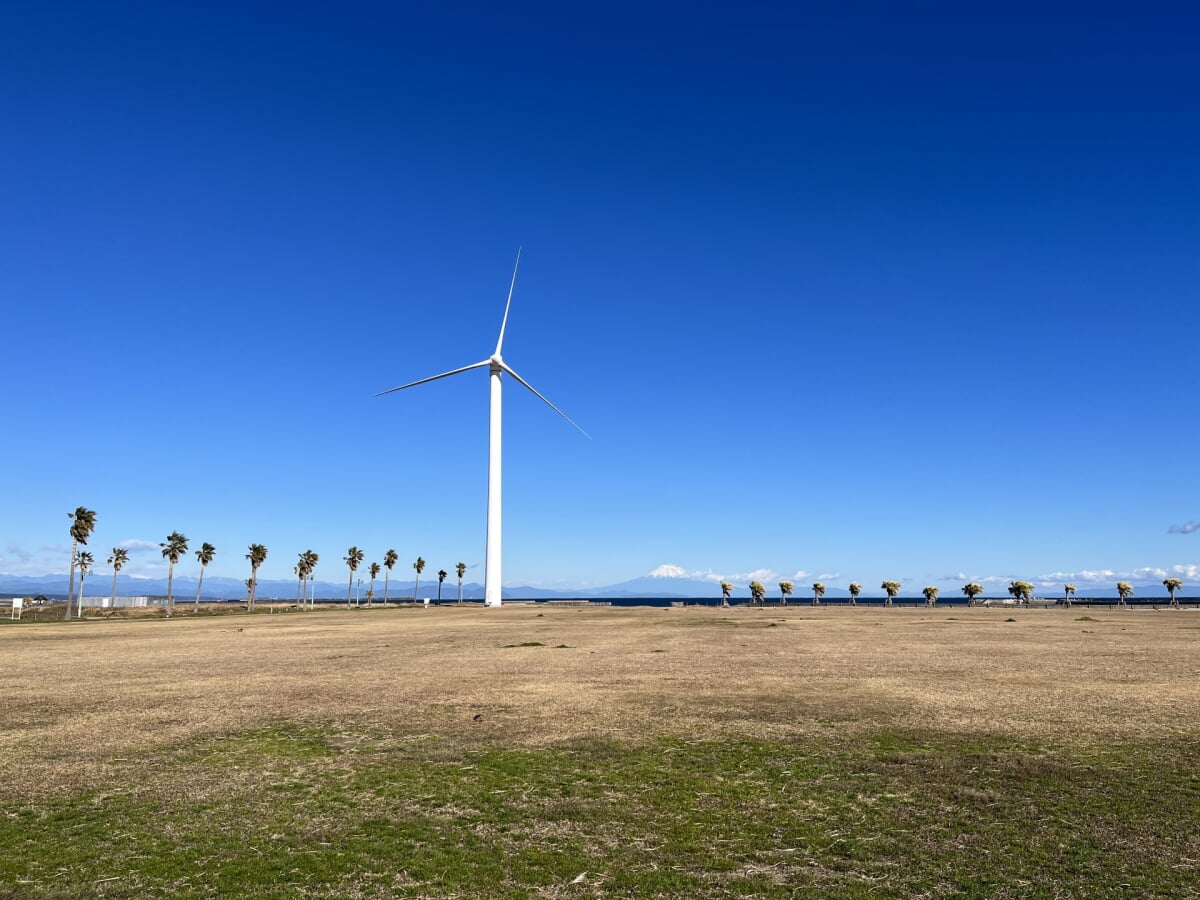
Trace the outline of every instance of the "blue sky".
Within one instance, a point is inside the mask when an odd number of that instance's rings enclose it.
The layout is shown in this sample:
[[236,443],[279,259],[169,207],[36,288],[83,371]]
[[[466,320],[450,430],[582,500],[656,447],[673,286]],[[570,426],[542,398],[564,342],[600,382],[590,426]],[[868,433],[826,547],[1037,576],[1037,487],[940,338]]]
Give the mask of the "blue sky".
[[587,589],[665,570],[735,580],[821,577],[833,588],[888,579],[952,590],[967,579],[1158,583],[1167,573],[1200,582],[1196,350],[1200,311],[1200,14],[1183,4],[690,4],[197,4],[13,2],[0,10],[0,84],[6,136],[0,144],[0,306],[7,357],[0,476],[0,573],[66,571],[68,512],[80,504],[98,511],[94,554],[124,543],[136,549],[127,573],[158,574],[157,543],[174,529],[219,548],[209,572],[244,577],[246,545],[268,545],[264,577],[285,577],[304,548],[323,555],[317,576],[334,580],[351,543],[375,559],[394,546],[405,572],[419,553],[434,571],[464,560],[482,582],[486,482],[487,374],[480,370],[380,399],[375,392],[485,358],[494,347],[516,248],[524,248],[504,349],[505,360],[592,435],[588,441],[510,380],[505,384],[505,584]]

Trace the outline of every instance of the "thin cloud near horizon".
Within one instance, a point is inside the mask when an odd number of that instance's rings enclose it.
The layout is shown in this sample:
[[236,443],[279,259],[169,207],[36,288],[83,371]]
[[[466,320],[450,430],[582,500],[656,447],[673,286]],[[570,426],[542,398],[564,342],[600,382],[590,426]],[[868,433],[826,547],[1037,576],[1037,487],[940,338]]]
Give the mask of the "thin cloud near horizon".
[[159,550],[161,544],[151,541],[139,539],[128,539],[120,542],[116,546],[134,553]]
[[[1145,566],[1123,571],[1107,569],[1086,569],[1073,572],[1054,572],[1034,576],[1005,574],[1001,575],[969,576],[962,572],[931,579],[937,582],[965,583],[973,582],[985,585],[1003,585],[1018,580],[1030,580],[1043,588],[1074,582],[1096,585],[1119,581],[1147,584],[1155,583],[1170,576],[1193,582],[1200,582],[1200,564],[1182,563],[1167,567]],[[780,577],[771,569],[762,569],[747,573],[721,575],[708,570],[690,570],[674,564],[663,564],[648,573],[648,577],[666,579],[688,579],[712,582],[729,581],[736,585],[754,580],[773,583]],[[841,573],[821,573],[813,579],[824,582],[842,578]],[[809,577],[811,573],[801,570],[790,576],[790,580],[798,582]],[[907,586],[915,584],[918,579],[908,577],[897,579]],[[830,587],[845,589],[841,584]]]

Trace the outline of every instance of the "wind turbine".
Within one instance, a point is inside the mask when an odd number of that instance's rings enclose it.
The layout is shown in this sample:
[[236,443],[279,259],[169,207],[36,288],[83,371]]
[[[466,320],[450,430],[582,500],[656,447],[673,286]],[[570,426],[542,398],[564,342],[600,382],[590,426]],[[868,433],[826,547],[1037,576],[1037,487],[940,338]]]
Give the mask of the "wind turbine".
[[490,405],[487,520],[485,558],[485,606],[501,607],[501,402],[502,374],[506,373],[539,398],[586,437],[590,437],[583,429],[547,399],[504,362],[501,353],[507,320],[520,258],[518,251],[496,349],[489,358],[472,364],[384,391],[375,396],[380,396],[444,378],[477,368],[488,367],[490,371]]

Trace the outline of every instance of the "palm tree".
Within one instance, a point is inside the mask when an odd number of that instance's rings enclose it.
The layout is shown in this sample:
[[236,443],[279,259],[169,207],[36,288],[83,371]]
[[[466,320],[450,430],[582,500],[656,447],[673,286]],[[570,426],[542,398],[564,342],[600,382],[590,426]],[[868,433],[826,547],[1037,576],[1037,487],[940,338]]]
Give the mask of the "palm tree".
[[373,605],[374,589],[374,583],[382,567],[378,562],[372,562],[368,568],[368,572],[370,576],[370,586],[368,594],[368,606]]
[[853,582],[849,584],[850,602],[851,605],[856,605],[856,601],[862,589],[860,584]]
[[343,558],[349,569],[348,593],[347,598],[347,606],[349,606],[353,590],[354,578],[354,574],[365,556],[364,552],[355,546],[351,546],[347,552],[347,556]]
[[939,588],[932,586],[926,586],[922,592],[926,600],[927,605],[931,606],[935,605],[940,592]]
[[901,588],[900,582],[892,581],[883,581],[880,587],[886,592],[887,598],[884,605],[890,606],[893,605],[893,599],[899,592]]
[[181,533],[174,531],[168,536],[166,543],[160,543],[163,557],[169,559],[168,589],[166,613],[168,617],[173,616],[173,567],[186,552],[188,548],[188,539]]
[[1126,607],[1128,606],[1126,599],[1134,594],[1133,588],[1126,582],[1117,582],[1117,588],[1119,595],[1119,606]]
[[419,588],[419,578],[421,573],[425,567],[426,563],[424,559],[420,557],[413,563],[413,567],[416,573],[416,579],[414,583],[414,591],[413,600],[416,602]]
[[71,605],[74,593],[75,569],[77,562],[77,548],[80,544],[85,545],[95,527],[96,515],[94,511],[81,506],[72,513],[67,513],[72,522],[69,533],[72,537],[70,579],[69,590],[64,619],[70,622],[72,615]]
[[1168,589],[1170,596],[1170,600],[1171,606],[1178,609],[1179,605],[1175,595],[1176,591],[1182,589],[1183,583],[1179,578],[1168,578],[1163,580],[1163,585]]
[[298,608],[304,609],[305,605],[306,595],[305,586],[312,570],[313,564],[310,559],[313,551],[307,550],[298,554],[298,561],[293,570],[298,575],[298,587],[297,600]]
[[[319,561],[319,554],[311,550],[305,550],[302,555],[303,563],[306,571],[306,575],[310,585],[311,586],[315,568]],[[309,604],[310,610],[315,605],[315,596]]]
[[212,562],[215,555],[216,547],[209,543],[204,542],[199,550],[195,551],[195,555],[201,567],[196,596],[194,603],[193,612],[198,614],[199,610],[203,578],[207,565]]
[[443,569],[438,571],[438,583],[439,583],[437,604],[440,605],[442,593],[442,586],[445,580],[448,576],[448,573]]
[[1066,607],[1070,608],[1072,604],[1071,601],[1076,592],[1076,586],[1069,583],[1064,585],[1064,602]]
[[398,561],[398,553],[393,549],[389,549],[385,552],[384,559],[384,565],[386,569],[385,576],[385,606],[388,605],[390,573],[394,566]]
[[820,604],[821,597],[825,594],[826,589],[822,582],[817,581],[812,585],[813,597],[813,605],[815,606]]
[[78,564],[80,575],[80,588],[78,600],[78,615],[82,620],[82,604],[84,593],[84,577],[90,570],[94,563],[94,556],[89,552],[83,551],[78,554]]
[[983,588],[980,584],[972,582],[962,587],[962,593],[968,597],[968,606],[974,606],[976,601],[975,599],[979,594],[983,593]]
[[268,556],[268,550],[263,544],[250,544],[245,558],[250,561],[252,571],[251,578],[247,581],[248,591],[248,610],[253,611],[256,607],[257,570]]
[[722,606],[725,607],[729,606],[729,600],[733,589],[733,585],[726,581],[721,581],[720,585],[722,592]]
[[1028,605],[1034,590],[1034,585],[1026,581],[1012,581],[1008,589],[1010,595]]
[[762,583],[757,581],[752,581],[749,586],[752,596],[752,602],[756,604],[761,605],[764,601],[766,591]]
[[461,604],[463,599],[462,594],[462,584],[464,575],[467,568],[466,564],[460,561],[456,565],[456,569],[458,581],[458,603]]
[[789,580],[785,580],[778,583],[781,591],[781,605],[787,606],[787,598],[793,593],[794,587],[794,583]]
[[119,572],[128,561],[128,552],[125,548],[113,547],[112,554],[106,561],[113,569],[113,577],[112,592],[110,602],[110,609],[115,608],[115,602],[117,583],[117,577]]

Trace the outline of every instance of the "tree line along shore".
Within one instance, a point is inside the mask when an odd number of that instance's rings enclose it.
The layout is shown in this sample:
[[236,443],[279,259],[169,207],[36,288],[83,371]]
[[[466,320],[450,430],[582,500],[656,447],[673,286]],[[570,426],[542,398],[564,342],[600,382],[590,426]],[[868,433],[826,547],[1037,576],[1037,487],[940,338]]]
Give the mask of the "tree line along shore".
[[[96,527],[97,513],[81,505],[69,514],[71,545],[69,587],[61,618],[66,621],[83,616],[85,579],[95,566],[95,557],[85,548]],[[175,530],[159,545],[168,565],[167,595],[163,598],[139,597],[137,605],[162,609],[169,618],[176,613],[173,586],[174,569],[190,548],[189,538]],[[968,606],[1015,605],[1032,606],[1046,603],[1035,598],[1035,584],[1021,579],[1009,583],[1006,598],[986,598],[983,585],[971,581],[960,587]],[[309,548],[299,553],[293,571],[297,577],[296,608],[314,609],[317,601],[312,589],[314,573],[321,556]],[[250,613],[257,608],[258,570],[269,554],[267,546],[252,542],[245,553],[251,576],[245,580],[246,598],[236,602]],[[384,576],[383,604],[390,604],[390,575],[399,558],[395,549],[387,549],[381,562],[371,562],[365,567],[370,579],[365,604],[373,607],[376,597],[375,583],[381,572]],[[797,588],[793,580],[778,581],[778,596],[768,600],[767,587],[758,579],[749,583],[750,605],[763,606],[772,603],[785,607]],[[343,559],[349,570],[346,604],[360,605],[360,596],[354,592],[356,574],[365,559],[365,551],[351,545]],[[216,555],[217,547],[205,541],[194,553],[201,570],[192,604],[193,614],[201,611],[204,572]],[[117,609],[117,576],[129,559],[128,549],[114,546],[105,563],[112,569],[112,585],[108,610]],[[1161,581],[1168,594],[1167,606],[1181,609],[1178,593],[1183,587],[1183,580],[1169,576]],[[900,581],[884,580],[879,586],[885,595],[882,606],[894,606],[902,588]],[[1117,606],[1127,608],[1135,592],[1128,582],[1116,581]],[[1063,597],[1055,603],[1070,608],[1076,600],[1076,584],[1066,583],[1062,585]],[[812,606],[825,604],[826,587],[820,580],[810,585]],[[412,602],[416,602],[421,575],[427,564],[420,555],[412,564],[415,575]],[[921,589],[926,606],[936,606],[942,591],[932,584]],[[856,606],[863,591],[861,583],[850,582],[847,605]],[[730,606],[734,584],[721,580],[721,606]],[[458,578],[458,603],[463,603],[462,586],[467,566],[459,561],[455,566]],[[439,604],[448,572],[441,568],[437,573]],[[75,591],[75,573],[79,573],[79,592]],[[1094,604],[1096,598],[1080,598]],[[357,578],[360,592],[363,578]]]

